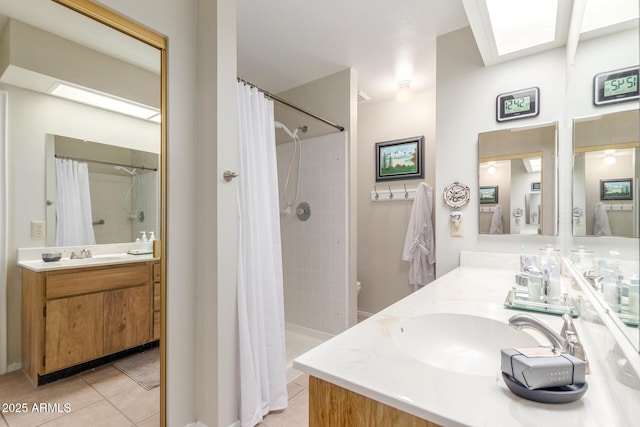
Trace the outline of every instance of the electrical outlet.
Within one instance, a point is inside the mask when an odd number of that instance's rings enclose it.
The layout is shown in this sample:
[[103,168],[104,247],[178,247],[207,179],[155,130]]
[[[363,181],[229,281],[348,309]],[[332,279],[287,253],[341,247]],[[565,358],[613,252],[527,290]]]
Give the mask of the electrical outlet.
[[45,239],[46,237],[46,225],[45,221],[31,221],[31,238],[38,239]]

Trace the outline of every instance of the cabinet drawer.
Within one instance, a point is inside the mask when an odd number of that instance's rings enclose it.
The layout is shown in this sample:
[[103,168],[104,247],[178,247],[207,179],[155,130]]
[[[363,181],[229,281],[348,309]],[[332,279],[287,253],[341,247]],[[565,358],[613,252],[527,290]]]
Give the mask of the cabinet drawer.
[[161,272],[160,263],[157,263],[153,264],[153,281],[156,282],[160,282],[161,278]]
[[149,283],[149,275],[148,264],[141,263],[127,266],[112,266],[108,268],[50,272],[47,277],[46,294],[46,299],[53,299],[76,295],[86,294],[140,285]]

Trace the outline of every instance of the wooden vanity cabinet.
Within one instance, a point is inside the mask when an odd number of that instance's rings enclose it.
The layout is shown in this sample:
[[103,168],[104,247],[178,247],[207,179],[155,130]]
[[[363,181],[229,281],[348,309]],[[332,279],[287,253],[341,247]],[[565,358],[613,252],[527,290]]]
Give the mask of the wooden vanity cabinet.
[[159,261],[152,264],[152,269],[151,273],[153,281],[152,286],[152,304],[151,311],[152,315],[151,324],[151,335],[153,340],[157,340],[160,339],[160,325],[161,319],[160,315],[161,305],[161,269]]
[[396,408],[387,405],[336,385],[313,376],[309,376],[309,427],[339,426],[360,427],[365,427],[377,425],[382,426],[407,427],[440,427],[440,425],[420,418]]
[[40,376],[144,344],[152,341],[152,306],[153,262],[136,263],[36,272],[26,269],[22,270],[23,367],[36,386]]

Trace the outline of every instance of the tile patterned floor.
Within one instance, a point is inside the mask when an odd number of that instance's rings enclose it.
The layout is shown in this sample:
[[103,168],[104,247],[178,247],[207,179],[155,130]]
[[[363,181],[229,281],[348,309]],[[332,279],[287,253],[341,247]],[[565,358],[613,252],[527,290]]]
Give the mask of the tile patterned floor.
[[[156,427],[160,425],[159,409],[160,387],[148,391],[110,364],[63,380],[42,386],[36,389],[22,371],[16,371],[0,376],[0,427],[84,427],[88,426],[97,427]],[[17,412],[16,404],[27,409],[26,412]]]
[[287,384],[289,400],[288,408],[282,411],[268,414],[264,419],[257,427],[303,427],[308,426],[309,395],[308,390],[309,378],[308,374],[302,374]]

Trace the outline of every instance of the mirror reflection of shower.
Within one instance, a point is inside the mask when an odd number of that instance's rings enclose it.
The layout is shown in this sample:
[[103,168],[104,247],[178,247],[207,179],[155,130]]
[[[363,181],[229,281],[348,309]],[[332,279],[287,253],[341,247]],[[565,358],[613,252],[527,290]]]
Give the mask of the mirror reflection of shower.
[[[125,172],[131,175],[131,183],[129,186],[123,201],[123,209],[130,220],[137,220],[144,223],[145,216],[140,204],[141,184],[136,168],[128,168],[117,164],[114,168]],[[136,186],[135,197],[135,203],[134,200],[134,195],[132,191],[135,185]]]
[[[292,132],[282,123],[278,121],[275,121],[275,128],[282,130],[291,138],[294,145],[293,152],[289,164],[282,197],[283,199],[284,209],[280,210],[281,215],[289,215],[291,212],[291,208],[295,203],[298,197],[299,186],[301,165],[301,141],[298,135],[299,131],[306,133],[308,129],[307,126],[302,126],[298,127]],[[295,185],[295,190],[292,191],[291,198],[289,195],[289,187],[294,163],[297,158],[297,171]]]

